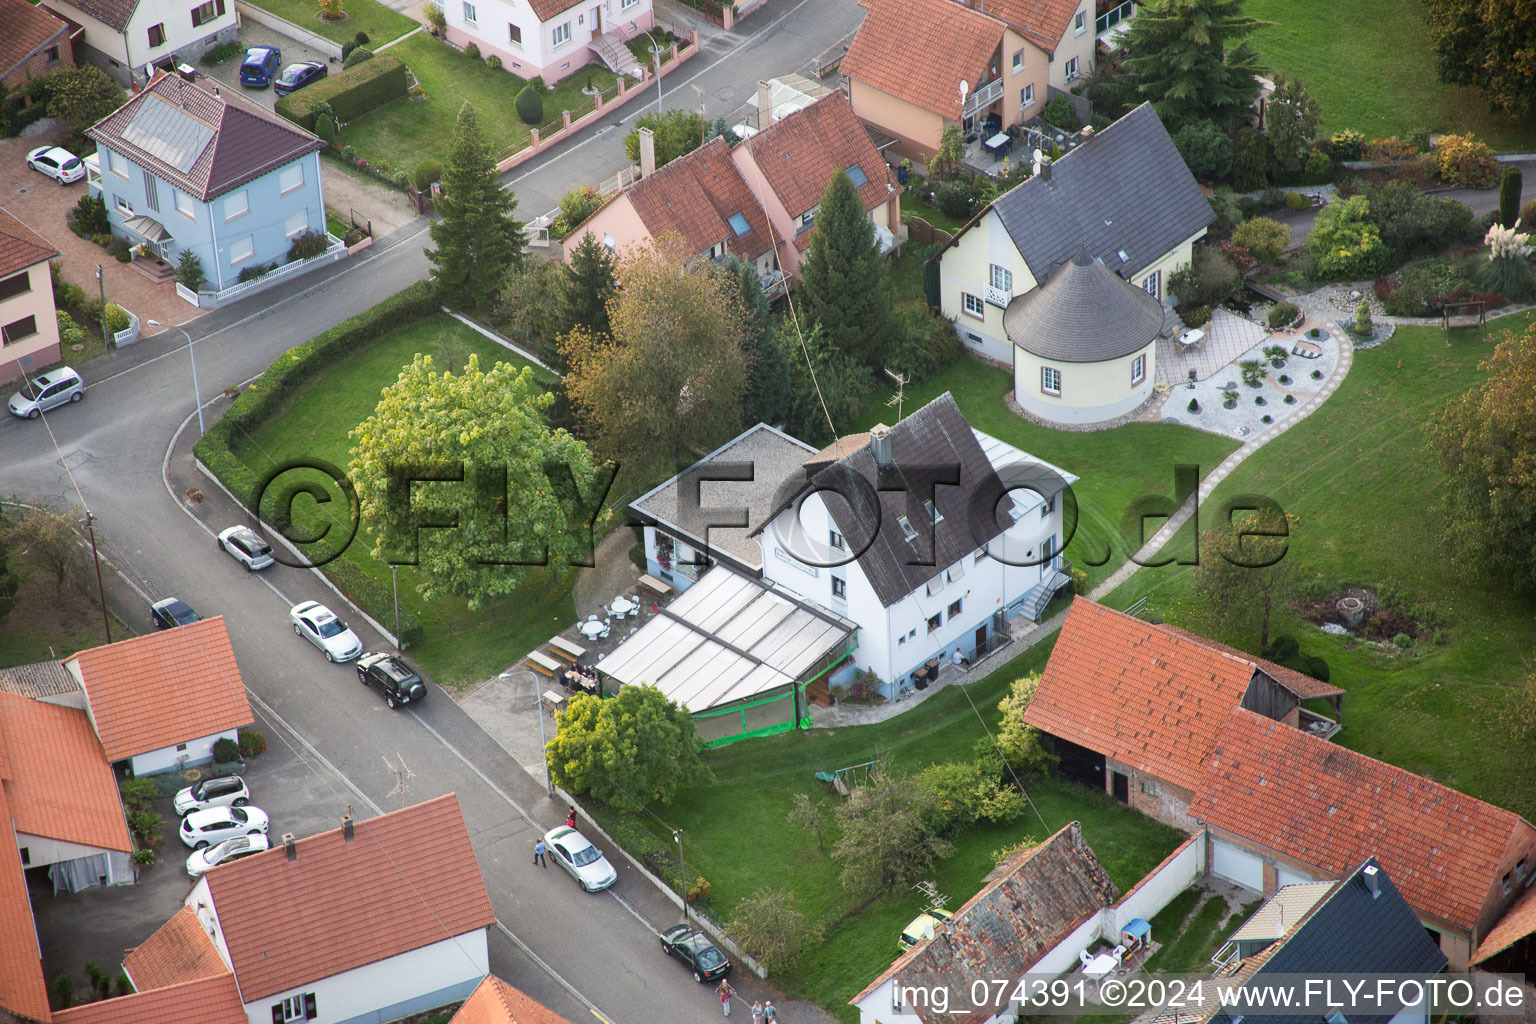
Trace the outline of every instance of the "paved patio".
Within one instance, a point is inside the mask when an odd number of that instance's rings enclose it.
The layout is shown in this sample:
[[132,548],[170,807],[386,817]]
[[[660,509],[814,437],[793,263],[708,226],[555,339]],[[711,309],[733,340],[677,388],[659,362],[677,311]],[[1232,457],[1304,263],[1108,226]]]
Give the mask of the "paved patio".
[[1249,350],[1265,341],[1268,336],[1264,327],[1219,307],[1204,328],[1206,337],[1202,344],[1188,351],[1182,351],[1172,338],[1158,338],[1156,354],[1156,380],[1170,385],[1187,384],[1191,370],[1195,371],[1197,380],[1205,380],[1221,372]]

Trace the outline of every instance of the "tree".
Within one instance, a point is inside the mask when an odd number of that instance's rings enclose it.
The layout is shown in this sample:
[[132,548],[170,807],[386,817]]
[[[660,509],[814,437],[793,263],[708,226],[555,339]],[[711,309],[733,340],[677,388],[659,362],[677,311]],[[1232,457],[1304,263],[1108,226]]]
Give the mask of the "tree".
[[1299,81],[1287,78],[1284,74],[1275,74],[1275,90],[1266,107],[1265,128],[1272,154],[1280,172],[1276,180],[1282,183],[1294,183],[1300,180],[1313,145],[1321,118],[1320,103],[1308,94]]
[[796,908],[792,893],[786,889],[773,891],[761,889],[739,903],[730,923],[730,933],[770,974],[793,968],[806,946],[821,944],[824,925],[811,921]]
[[804,322],[820,324],[829,343],[858,363],[873,368],[884,358],[887,344],[893,333],[892,298],[887,259],[879,253],[873,225],[866,217],[858,191],[844,171],[837,171],[821,196],[810,246],[802,269],[798,299]]
[[1261,263],[1273,265],[1278,262],[1291,237],[1290,228],[1268,217],[1255,217],[1237,226],[1232,233],[1231,243],[1247,250],[1250,255]]
[[1192,174],[1201,179],[1224,179],[1233,163],[1233,152],[1231,140],[1226,131],[1214,122],[1207,120],[1197,120],[1186,123],[1172,136],[1175,145]]
[[1128,26],[1121,45],[1130,53],[1124,64],[1134,79],[1138,99],[1151,101],[1166,126],[1173,131],[1192,121],[1207,120],[1226,126],[1241,119],[1259,91],[1255,77],[1260,71],[1257,54],[1245,37],[1268,24],[1244,15],[1242,0],[1156,0],[1142,8]]
[[942,129],[938,148],[928,164],[930,178],[939,181],[944,181],[958,173],[962,167],[965,147],[963,132],[958,125],[949,124]]
[[748,422],[776,423],[782,419],[791,404],[789,372],[781,348],[775,341],[770,307],[764,294],[761,281],[753,265],[732,255],[724,263],[735,275],[738,301],[745,320],[744,349],[748,366],[748,384],[743,400],[743,411]]
[[527,259],[509,269],[492,307],[492,314],[497,323],[512,336],[535,350],[541,360],[562,373],[566,369],[558,349],[558,337],[571,327],[566,310],[567,295],[566,266],[556,261],[543,259]]
[[1302,245],[1312,261],[1315,275],[1319,278],[1353,280],[1370,276],[1384,269],[1392,254],[1381,239],[1377,227],[1371,222],[1369,200],[1357,194],[1341,202],[1329,204],[1317,215],[1313,230]]
[[625,151],[630,164],[641,164],[638,129],[649,128],[654,134],[655,161],[657,170],[675,159],[699,148],[704,138],[705,122],[696,111],[676,109],[659,113],[653,112],[643,115],[635,122],[636,127],[625,139]]
[[7,543],[16,554],[27,557],[33,565],[53,576],[55,596],[61,596],[66,581],[80,582],[86,569],[80,534],[76,524],[83,519],[83,510],[72,506],[67,513],[40,506],[27,509],[15,517],[9,528]]
[[1006,763],[1016,777],[1021,779],[1044,773],[1055,763],[1055,756],[1045,748],[1040,731],[1025,723],[1023,715],[1037,692],[1040,676],[1038,672],[1016,679],[1011,685],[1009,694],[1000,701],[998,708],[1002,716],[997,735],[997,745]]
[[787,823],[793,828],[814,832],[817,841],[819,853],[825,854],[824,835],[825,817],[821,808],[805,793],[798,793],[794,795],[792,806],[787,816]]
[[1230,172],[1232,186],[1239,191],[1255,191],[1268,187],[1273,163],[1273,156],[1268,138],[1253,128],[1245,126],[1239,130],[1234,144]]
[[589,497],[601,490],[600,472],[585,444],[562,430],[550,430],[541,416],[554,400],[536,383],[532,368],[500,363],[483,372],[475,354],[461,373],[437,372],[429,355],[419,354],[384,391],[373,413],[349,433],[354,442],[350,469],[364,516],[375,532],[374,557],[398,561],[414,559],[424,580],[419,589],[430,598],[444,593],[466,598],[472,611],[482,611],[492,598],[512,592],[538,564],[557,580],[588,559],[591,534]]
[[[8,543],[5,531],[3,506],[0,506],[0,624],[4,621],[15,606],[21,578],[8,566]],[[4,96],[0,96],[1,103]],[[818,843],[820,838],[818,833]]]
[[748,369],[744,343],[746,327],[737,299],[735,279],[708,260],[690,259],[674,236],[665,236],[655,244],[626,251],[619,259],[616,290],[608,306],[611,343],[578,326],[560,341],[570,369],[565,386],[572,404],[600,453],[626,467],[676,466],[695,449],[710,450],[739,430]]
[[512,192],[502,186],[489,152],[482,140],[475,110],[467,101],[459,111],[442,191],[435,204],[442,218],[428,228],[436,248],[427,251],[427,258],[435,265],[430,274],[442,293],[465,307],[479,307],[492,297],[510,267],[522,261],[522,224],[513,219],[517,201]]
[[872,371],[829,343],[820,325],[798,330],[794,322],[787,319],[777,334],[789,376],[791,400],[785,419],[788,432],[816,445],[831,443],[840,431],[846,431],[860,416],[873,385]]
[[1425,0],[1426,16],[1442,80],[1449,84],[1475,86],[1490,108],[1523,119],[1536,114],[1536,32],[1536,18],[1532,17],[1529,0]]
[[1523,177],[1521,170],[1517,166],[1509,165],[1504,170],[1500,180],[1499,203],[1499,224],[1505,228],[1514,228],[1519,218]]
[[1295,596],[1297,586],[1294,559],[1287,545],[1294,520],[1270,499],[1245,496],[1232,502],[1229,523],[1207,530],[1200,538],[1201,547],[1194,575],[1195,592],[1202,601],[1207,617],[1221,630],[1233,635],[1257,635],[1259,651],[1269,647],[1271,616],[1285,608]]
[[569,326],[585,328],[594,338],[606,339],[610,332],[607,304],[613,296],[615,281],[615,254],[605,246],[590,232],[585,232],[565,265],[565,318]]
[[590,186],[581,186],[567,192],[561,199],[559,207],[560,211],[555,220],[550,226],[552,234],[557,234],[562,238],[578,227],[602,206],[605,200],[603,196]]
[[48,114],[63,121],[77,135],[106,117],[124,104],[125,96],[121,86],[93,64],[60,69],[49,77],[50,95],[48,102]]
[[840,878],[844,887],[859,895],[868,896],[900,889],[924,877],[933,865],[953,851],[953,844],[935,834],[929,823],[932,798],[928,791],[880,766],[838,809],[837,816],[842,834],[834,849],[834,856],[842,865]]
[[557,733],[546,745],[547,766],[555,783],[575,794],[588,794],[616,809],[638,811],[653,802],[669,803],[680,787],[708,783],[712,776],[700,759],[692,716],[649,684],[622,686],[616,696],[606,699],[579,693],[557,717]]

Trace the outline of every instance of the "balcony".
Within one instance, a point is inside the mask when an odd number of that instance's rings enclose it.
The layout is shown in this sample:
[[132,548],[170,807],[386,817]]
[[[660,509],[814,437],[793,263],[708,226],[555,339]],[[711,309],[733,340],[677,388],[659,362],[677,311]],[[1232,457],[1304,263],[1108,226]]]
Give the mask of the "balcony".
[[986,303],[1005,310],[1013,297],[1011,290],[987,285],[984,289],[984,298]]
[[967,96],[963,108],[963,116],[970,117],[982,111],[1003,97],[1004,85],[1002,78],[997,78],[990,82],[977,87],[975,91]]

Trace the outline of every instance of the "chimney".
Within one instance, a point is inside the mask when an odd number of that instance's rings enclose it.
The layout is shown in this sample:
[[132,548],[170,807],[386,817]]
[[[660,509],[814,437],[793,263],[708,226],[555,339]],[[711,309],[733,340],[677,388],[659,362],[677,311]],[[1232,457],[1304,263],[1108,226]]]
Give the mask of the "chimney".
[[1081,137],[1085,141],[1093,136],[1095,129],[1090,125],[1089,125],[1082,128],[1081,133]]
[[654,133],[650,128],[642,127],[638,129],[641,169],[641,177],[646,178],[655,173],[656,167]]
[[1042,155],[1039,164],[1039,174],[1043,181],[1050,181],[1052,160],[1049,156]]
[[760,79],[757,84],[757,129],[766,130],[773,122],[773,112],[772,89],[770,83]]
[[349,843],[353,841],[354,837],[354,817],[349,813],[341,817],[343,835],[344,841]]
[[281,837],[287,854],[287,858],[290,862],[296,860],[296,841],[293,833],[286,833]]
[[1379,870],[1375,865],[1369,865],[1362,869],[1362,878],[1373,899],[1379,898],[1381,894]]
[[883,424],[878,424],[870,429],[870,448],[876,467],[881,470],[890,469],[893,465],[890,436],[890,427]]

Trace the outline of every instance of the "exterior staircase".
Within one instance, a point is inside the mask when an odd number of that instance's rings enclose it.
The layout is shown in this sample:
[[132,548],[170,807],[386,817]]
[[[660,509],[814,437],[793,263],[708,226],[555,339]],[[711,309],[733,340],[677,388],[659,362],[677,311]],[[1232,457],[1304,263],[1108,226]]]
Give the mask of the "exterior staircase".
[[1020,613],[1031,621],[1038,622],[1040,615],[1054,596],[1061,588],[1070,584],[1070,577],[1062,572],[1054,570],[1026,594]]
[[642,63],[631,52],[617,33],[609,32],[592,38],[589,45],[592,50],[609,70],[617,74],[627,74],[635,66]]
[[153,258],[135,258],[130,261],[130,268],[156,283],[162,284],[175,280],[177,272],[175,266],[166,261]]

